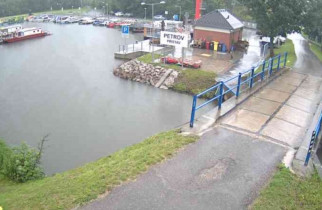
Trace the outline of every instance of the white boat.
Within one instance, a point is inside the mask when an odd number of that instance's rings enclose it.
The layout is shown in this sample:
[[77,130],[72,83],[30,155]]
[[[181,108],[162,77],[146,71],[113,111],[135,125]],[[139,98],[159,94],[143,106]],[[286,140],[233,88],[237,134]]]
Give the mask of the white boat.
[[79,23],[80,24],[85,24],[83,25],[87,24],[91,24],[95,21],[91,18],[89,17],[85,17],[81,19]]

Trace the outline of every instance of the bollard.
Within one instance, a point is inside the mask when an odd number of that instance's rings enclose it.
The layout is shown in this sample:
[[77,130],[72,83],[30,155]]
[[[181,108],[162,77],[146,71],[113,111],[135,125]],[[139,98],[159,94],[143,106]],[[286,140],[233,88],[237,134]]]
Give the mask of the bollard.
[[236,94],[236,98],[238,98],[240,93],[241,79],[241,75],[243,74],[239,73],[238,80],[238,82]]
[[197,101],[197,96],[195,96],[197,95],[193,96],[193,100],[192,109],[190,123],[190,127],[193,128],[195,114]]
[[255,71],[254,67],[252,67],[251,72],[250,86],[251,89],[253,87],[254,77],[254,71]]
[[266,61],[264,60],[262,67],[261,81],[265,80],[264,79],[265,73],[265,69]]
[[218,109],[221,109],[222,104],[223,100],[223,83],[221,80],[220,87],[220,95],[218,105]]

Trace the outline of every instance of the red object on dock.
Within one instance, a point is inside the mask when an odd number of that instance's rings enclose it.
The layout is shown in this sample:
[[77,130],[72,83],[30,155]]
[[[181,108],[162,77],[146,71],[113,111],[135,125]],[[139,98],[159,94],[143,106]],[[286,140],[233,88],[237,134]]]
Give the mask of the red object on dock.
[[210,42],[207,41],[206,44],[206,49],[209,50],[210,48]]
[[178,62],[178,60],[176,58],[172,57],[163,57],[162,56],[161,61],[166,63],[167,64],[177,64]]

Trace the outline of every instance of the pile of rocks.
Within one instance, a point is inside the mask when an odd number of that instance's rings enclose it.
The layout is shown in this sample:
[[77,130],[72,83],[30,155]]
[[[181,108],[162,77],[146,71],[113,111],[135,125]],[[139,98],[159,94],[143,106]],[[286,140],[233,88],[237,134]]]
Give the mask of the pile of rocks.
[[160,66],[155,66],[141,62],[136,59],[132,60],[123,64],[117,68],[115,68],[113,72],[115,76],[130,80],[148,84],[160,88],[169,89],[167,88],[172,87],[179,73],[178,72],[171,69],[167,69],[163,68]]

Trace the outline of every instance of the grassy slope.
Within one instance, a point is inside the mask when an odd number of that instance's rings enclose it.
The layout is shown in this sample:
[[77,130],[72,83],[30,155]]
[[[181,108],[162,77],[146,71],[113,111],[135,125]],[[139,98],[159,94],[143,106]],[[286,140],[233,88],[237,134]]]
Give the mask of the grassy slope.
[[263,209],[264,210],[273,209],[271,210],[286,209],[296,209],[300,210],[305,209],[315,209],[317,210],[322,208],[322,182],[317,173],[315,173],[312,177],[308,179],[304,179],[292,174],[289,170],[284,167],[280,167],[272,179],[270,183],[260,194],[260,195],[254,203],[251,209],[259,210]]
[[[176,91],[193,95],[197,94],[216,84],[216,73],[212,72],[204,71],[200,69],[186,69],[185,67],[184,71],[181,66],[177,65],[172,65],[156,63],[152,65],[157,65],[170,69],[174,69],[180,72],[180,74],[174,85],[173,90]],[[137,59],[139,60],[139,61],[147,63],[151,63],[151,54],[147,54]],[[156,54],[155,57],[156,59],[161,57],[162,56]]]
[[176,131],[167,131],[151,137],[142,142],[126,148],[115,153],[109,156],[75,169],[50,177],[41,180],[29,182],[24,184],[16,184],[4,179],[0,177],[0,205],[6,209],[69,209],[94,199],[99,195],[128,180],[133,180],[139,174],[147,170],[150,166],[159,162],[171,156],[180,148],[185,145],[196,141],[198,137],[186,137],[182,136]]
[[174,85],[173,90],[194,95],[199,93],[211,87],[216,84],[216,75],[214,72],[210,72],[199,70],[192,70],[188,69],[190,70],[184,70],[179,76]]
[[287,39],[284,45],[283,45],[279,48],[278,49],[274,49],[274,54],[276,55],[280,54],[282,55],[285,53],[283,52],[288,52],[287,63],[285,64],[289,67],[293,67],[294,64],[296,60],[296,56],[294,48],[294,45],[292,41],[293,40]]
[[309,45],[311,50],[318,58],[322,63],[322,52],[321,47],[315,44],[310,43]]

